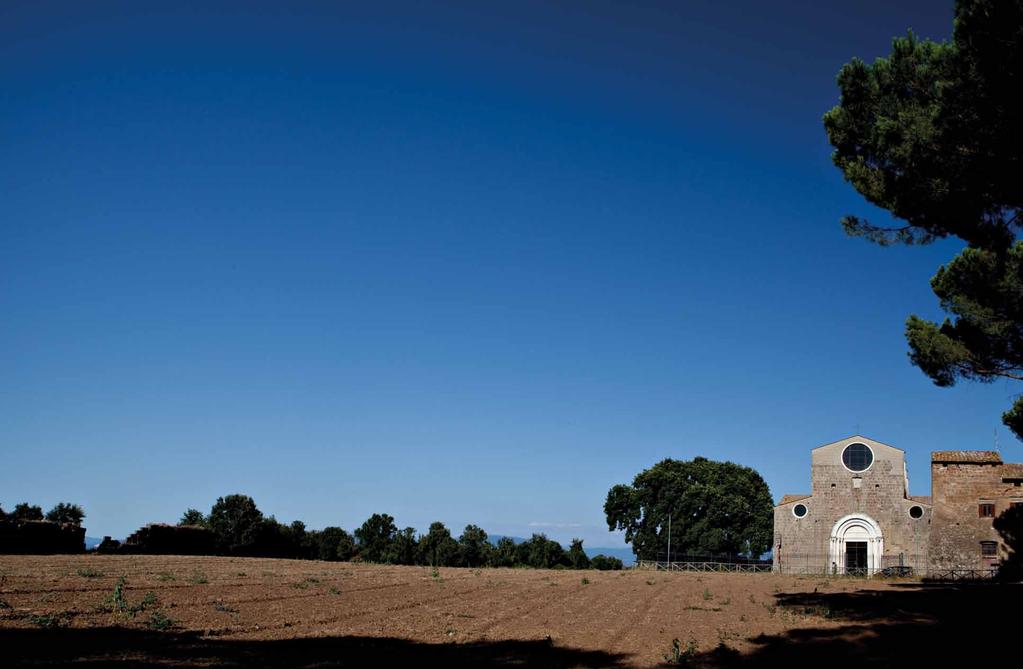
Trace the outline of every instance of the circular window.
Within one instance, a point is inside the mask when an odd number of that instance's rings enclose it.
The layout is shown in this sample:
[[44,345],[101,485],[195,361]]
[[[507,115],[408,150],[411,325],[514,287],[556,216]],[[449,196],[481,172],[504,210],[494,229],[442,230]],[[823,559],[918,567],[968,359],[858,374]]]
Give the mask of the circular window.
[[923,509],[919,506],[914,506],[910,508],[909,513],[910,516],[915,519],[921,518],[923,514]]
[[797,518],[801,518],[807,515],[808,509],[804,504],[798,504],[793,507],[793,513]]
[[845,467],[851,471],[856,472],[862,472],[866,470],[871,466],[873,459],[872,451],[865,444],[859,443],[854,443],[847,446],[842,453],[842,460]]

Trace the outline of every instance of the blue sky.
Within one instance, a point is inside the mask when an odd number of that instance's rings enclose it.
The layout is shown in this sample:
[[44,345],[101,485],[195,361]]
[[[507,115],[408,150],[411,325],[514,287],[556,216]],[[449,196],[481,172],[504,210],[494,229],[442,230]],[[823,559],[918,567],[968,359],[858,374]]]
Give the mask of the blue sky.
[[0,443],[0,504],[81,502],[91,535],[125,535],[148,521],[175,521],[188,506],[207,510],[218,495],[244,491],[280,520],[355,527],[373,512],[389,512],[401,526],[480,524],[492,533],[584,538],[589,546],[621,544],[602,519],[606,490],[665,457],[729,459],[758,469],[775,495],[808,490],[810,448],[858,432],[907,450],[912,493],[928,494],[930,450],[992,447],[996,432],[1008,458],[1020,460],[1020,447],[999,422],[1017,387],[1003,383],[938,389],[907,361],[902,323],[910,313],[941,317],[927,280],[959,247],[951,240],[923,248],[882,248],[844,236],[837,221],[848,213],[889,220],[863,202],[832,165],[820,116],[837,102],[836,72],[851,56],[880,57],[906,28],[939,40],[951,33],[951,1],[832,3],[362,3],[217,4],[213,3],[4,3],[0,8]]

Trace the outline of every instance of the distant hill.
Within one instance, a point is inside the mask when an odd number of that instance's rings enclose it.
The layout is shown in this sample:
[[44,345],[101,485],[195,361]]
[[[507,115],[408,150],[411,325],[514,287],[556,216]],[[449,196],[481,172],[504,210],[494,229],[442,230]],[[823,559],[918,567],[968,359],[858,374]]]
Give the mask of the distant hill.
[[85,546],[86,550],[91,550],[98,546],[102,542],[102,538],[99,538],[87,536],[84,538]]
[[[631,547],[589,547],[584,542],[584,552],[591,558],[601,553],[606,556],[619,558],[625,566],[632,566],[635,562],[635,556],[632,551]],[[494,546],[504,535],[489,535],[489,540]],[[507,536],[517,544],[527,540],[523,537]],[[567,550],[568,546],[562,545]]]

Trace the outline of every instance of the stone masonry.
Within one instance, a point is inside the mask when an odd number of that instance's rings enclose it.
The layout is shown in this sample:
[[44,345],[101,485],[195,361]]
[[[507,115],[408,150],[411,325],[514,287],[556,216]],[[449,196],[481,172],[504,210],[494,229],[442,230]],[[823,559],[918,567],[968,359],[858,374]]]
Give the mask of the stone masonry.
[[[1023,465],[1003,463],[998,453],[991,451],[945,451],[932,453],[931,477],[934,512],[930,543],[931,563],[935,569],[986,569],[994,567],[1006,556],[1006,549],[992,525],[994,518],[1014,504],[1023,504]],[[989,555],[984,554],[980,542],[994,542],[994,551]],[[991,505],[990,509],[984,509],[982,505]]]
[[[775,510],[773,555],[776,569],[800,573],[846,573],[844,546],[846,541],[868,544],[868,563],[862,568],[874,571],[887,567],[909,567],[920,569],[926,564],[931,513],[929,498],[910,498],[903,451],[861,436],[854,436],[813,449],[811,459],[811,493],[807,495],[786,495]],[[853,471],[843,464],[843,451],[851,444],[864,444],[871,453],[871,464],[862,471]],[[796,512],[806,512],[800,517]]]
[[[906,573],[911,568],[917,575],[940,569],[972,569],[993,567],[1006,552],[988,514],[998,515],[1013,503],[1023,503],[1023,465],[1003,464],[997,453],[977,451],[935,452],[932,456],[932,497],[909,496],[904,451],[857,434],[812,450],[810,494],[785,495],[775,508],[773,554],[775,570],[791,573]],[[993,508],[982,508],[980,504],[992,504]]]

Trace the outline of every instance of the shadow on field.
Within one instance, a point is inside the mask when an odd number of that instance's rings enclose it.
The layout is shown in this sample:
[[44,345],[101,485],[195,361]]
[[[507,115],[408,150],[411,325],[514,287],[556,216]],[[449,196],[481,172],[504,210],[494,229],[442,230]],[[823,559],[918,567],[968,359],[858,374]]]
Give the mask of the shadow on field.
[[[1018,617],[1023,598],[1023,585],[995,584],[951,585],[908,584],[854,592],[777,594],[772,615],[780,617],[791,629],[780,635],[750,637],[754,648],[742,655],[726,646],[682,654],[677,664],[693,667],[852,667],[973,666],[1002,656],[1015,658],[1022,637]],[[634,658],[602,651],[568,648],[542,641],[505,641],[431,644],[393,638],[355,637],[326,637],[279,640],[231,640],[187,632],[151,632],[129,628],[0,629],[0,666],[61,666],[77,663],[92,667],[239,667],[276,668],[422,666],[503,668],[518,667],[627,667]]]
[[762,635],[749,639],[756,647],[743,655],[724,647],[698,654],[689,661],[692,666],[713,667],[742,667],[807,666],[848,667],[969,666],[991,658],[1017,656],[1022,629],[1018,621],[1023,585],[989,583],[985,584],[934,585],[920,584],[895,585],[884,590],[835,593],[777,594],[777,615],[822,618],[838,626],[822,627],[801,626],[776,636]]
[[257,641],[227,640],[205,637],[196,633],[154,632],[109,627],[85,629],[0,629],[0,653],[3,667],[26,666],[63,666],[74,662],[90,667],[264,667],[268,668],[421,666],[498,668],[530,666],[549,667],[618,667],[624,664],[621,656],[603,652],[564,648],[542,641],[501,641],[466,644],[430,644],[392,638],[356,637],[328,637]]

